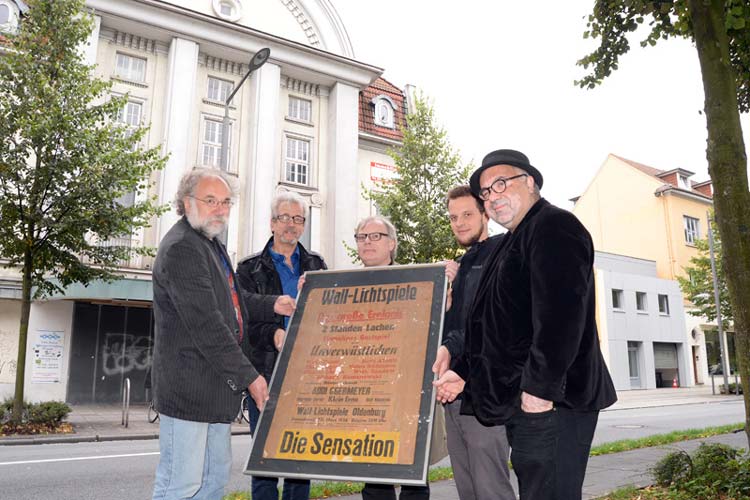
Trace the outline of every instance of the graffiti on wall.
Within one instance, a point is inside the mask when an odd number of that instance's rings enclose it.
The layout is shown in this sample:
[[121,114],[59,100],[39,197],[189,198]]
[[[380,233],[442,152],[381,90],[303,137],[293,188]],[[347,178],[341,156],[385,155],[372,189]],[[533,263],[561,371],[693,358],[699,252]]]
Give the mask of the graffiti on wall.
[[7,384],[15,384],[17,363],[18,341],[18,331],[9,331],[0,329],[0,383]]
[[102,371],[104,375],[110,376],[128,373],[135,370],[140,370],[145,371],[151,365],[152,341],[149,337],[118,333],[106,333],[102,349],[101,359],[102,363]]

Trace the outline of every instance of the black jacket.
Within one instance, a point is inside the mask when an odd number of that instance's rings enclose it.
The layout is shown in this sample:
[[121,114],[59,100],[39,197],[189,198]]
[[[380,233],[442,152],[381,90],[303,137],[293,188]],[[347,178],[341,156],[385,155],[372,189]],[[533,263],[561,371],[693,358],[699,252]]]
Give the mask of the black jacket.
[[[222,245],[215,240],[210,240],[193,229],[183,216],[167,233],[160,243],[153,269],[153,305],[155,320],[155,345],[152,366],[152,380],[155,406],[158,411],[172,417],[190,421],[227,423],[236,417],[240,402],[240,393],[258,376],[258,372],[243,354],[237,342],[239,327],[228,282],[220,255],[230,262]],[[256,322],[273,320],[273,302],[262,296],[243,294],[241,308],[244,325],[250,320],[247,313],[251,311]]]
[[594,248],[589,233],[573,214],[540,200],[533,205],[513,232],[508,234],[486,262],[474,300],[468,312],[465,352],[455,370],[467,381],[461,412],[473,414],[484,424],[503,424],[519,408],[521,391],[554,402],[558,406],[580,410],[599,410],[616,402],[616,392],[601,353],[595,317]]
[[[261,374],[269,381],[274,369],[276,358],[278,353],[273,342],[274,333],[279,328],[284,328],[284,316],[275,315],[271,321],[254,321],[247,324],[247,335],[242,345],[243,352]],[[241,287],[249,293],[276,297],[283,294],[282,284],[272,258],[268,250],[272,243],[272,237],[262,251],[240,261],[237,268],[237,273]],[[328,269],[325,263],[317,253],[307,251],[302,245],[298,243],[300,254],[300,272]]]
[[457,259],[460,266],[452,285],[452,304],[450,309],[445,315],[445,324],[442,345],[446,347],[451,356],[451,367],[455,366],[464,351],[465,325],[468,310],[473,300],[481,276],[483,265],[494,249],[502,240],[505,235],[501,234],[486,239],[471,246],[468,251]]

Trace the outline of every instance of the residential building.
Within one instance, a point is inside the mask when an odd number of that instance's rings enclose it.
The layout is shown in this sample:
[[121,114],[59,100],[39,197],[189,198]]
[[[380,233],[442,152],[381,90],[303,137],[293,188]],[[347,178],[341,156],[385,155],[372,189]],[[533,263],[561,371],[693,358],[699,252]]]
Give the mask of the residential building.
[[[277,192],[293,189],[309,201],[311,209],[303,244],[323,255],[331,268],[353,267],[342,241],[354,246],[353,231],[358,220],[374,210],[362,197],[361,188],[370,189],[374,180],[394,170],[386,148],[398,146],[406,108],[406,94],[380,77],[383,69],[357,60],[345,28],[330,0],[86,0],[96,23],[84,52],[87,63],[95,65],[95,75],[113,82],[112,94],[128,95],[128,102],[118,119],[128,126],[151,125],[143,146],[160,146],[169,157],[166,168],[153,176],[151,193],[132,193],[130,201],[155,193],[160,203],[170,203],[182,174],[193,167],[220,167],[222,135],[228,134],[228,172],[238,178],[241,193],[227,233],[227,248],[234,261],[261,249],[269,237],[270,201]],[[150,257],[122,262],[120,282],[69,286],[64,293],[31,304],[25,394],[28,400],[65,400],[75,403],[118,401],[125,378],[130,378],[133,402],[145,400],[144,381],[151,357],[153,330]],[[0,269],[0,399],[13,394],[20,313],[20,279],[16,269]],[[178,217],[172,210],[144,229],[126,239],[127,244],[156,246]],[[229,126],[224,130],[224,100],[247,71],[250,58],[263,47],[271,48],[270,58],[238,91],[229,107]],[[17,0],[0,0],[0,28],[13,29],[22,20],[27,5]]]
[[[699,255],[694,241],[707,238],[708,214],[712,207],[712,186],[710,181],[698,182],[692,180],[694,173],[681,168],[660,170],[610,153],[581,196],[574,198],[573,212],[591,233],[596,250],[655,262],[656,278],[673,281],[679,276],[686,276],[685,268],[689,266],[691,257]],[[705,383],[708,376],[709,357],[706,348],[706,337],[712,340],[716,327],[705,320],[685,313],[683,336],[687,344],[683,351],[688,352],[693,360],[686,365],[691,367],[692,377],[681,376],[680,384]],[[629,322],[629,328],[646,328],[643,333],[652,329],[644,326],[645,317],[638,323]],[[690,304],[680,300],[686,312],[690,309]],[[673,300],[670,304],[674,312],[676,305]],[[714,347],[710,341],[709,350]]]

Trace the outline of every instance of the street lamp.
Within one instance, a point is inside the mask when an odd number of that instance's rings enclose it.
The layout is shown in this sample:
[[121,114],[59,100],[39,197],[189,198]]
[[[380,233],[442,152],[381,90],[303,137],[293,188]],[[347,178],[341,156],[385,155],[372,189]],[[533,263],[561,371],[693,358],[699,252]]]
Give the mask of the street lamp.
[[262,48],[257,52],[250,61],[248,70],[244,76],[234,88],[224,103],[224,114],[222,128],[221,150],[220,167],[222,171],[228,171],[228,155],[229,133],[230,122],[229,117],[229,106],[233,98],[238,91],[251,74],[251,73],[265,64],[270,55],[270,48]]
[[[707,211],[708,227],[708,234],[710,257],[716,314],[721,353],[721,358],[720,362],[722,367],[724,383],[727,393],[730,395],[728,377],[729,369],[728,352],[726,342],[724,335],[721,313],[721,307],[719,287],[714,252],[714,244],[711,215]],[[713,372],[712,375],[712,388],[713,386]],[[739,388],[736,388],[738,395],[739,393]]]

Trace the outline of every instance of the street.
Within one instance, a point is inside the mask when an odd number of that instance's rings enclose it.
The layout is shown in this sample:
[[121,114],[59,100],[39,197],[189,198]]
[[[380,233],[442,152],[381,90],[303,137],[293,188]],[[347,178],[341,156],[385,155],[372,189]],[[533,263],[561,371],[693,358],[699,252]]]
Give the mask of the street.
[[[0,491],[4,500],[61,499],[92,499],[126,500],[150,498],[155,468],[158,461],[158,440],[143,440],[139,441],[112,441],[97,443],[57,444],[12,446],[0,446]],[[602,412],[593,444],[599,444],[620,439],[635,438],[689,428],[700,428],[741,422],[744,418],[742,399],[734,401],[677,405],[671,406],[613,410]],[[227,491],[249,489],[249,478],[241,473],[249,448],[249,435],[233,436],[233,475]]]

